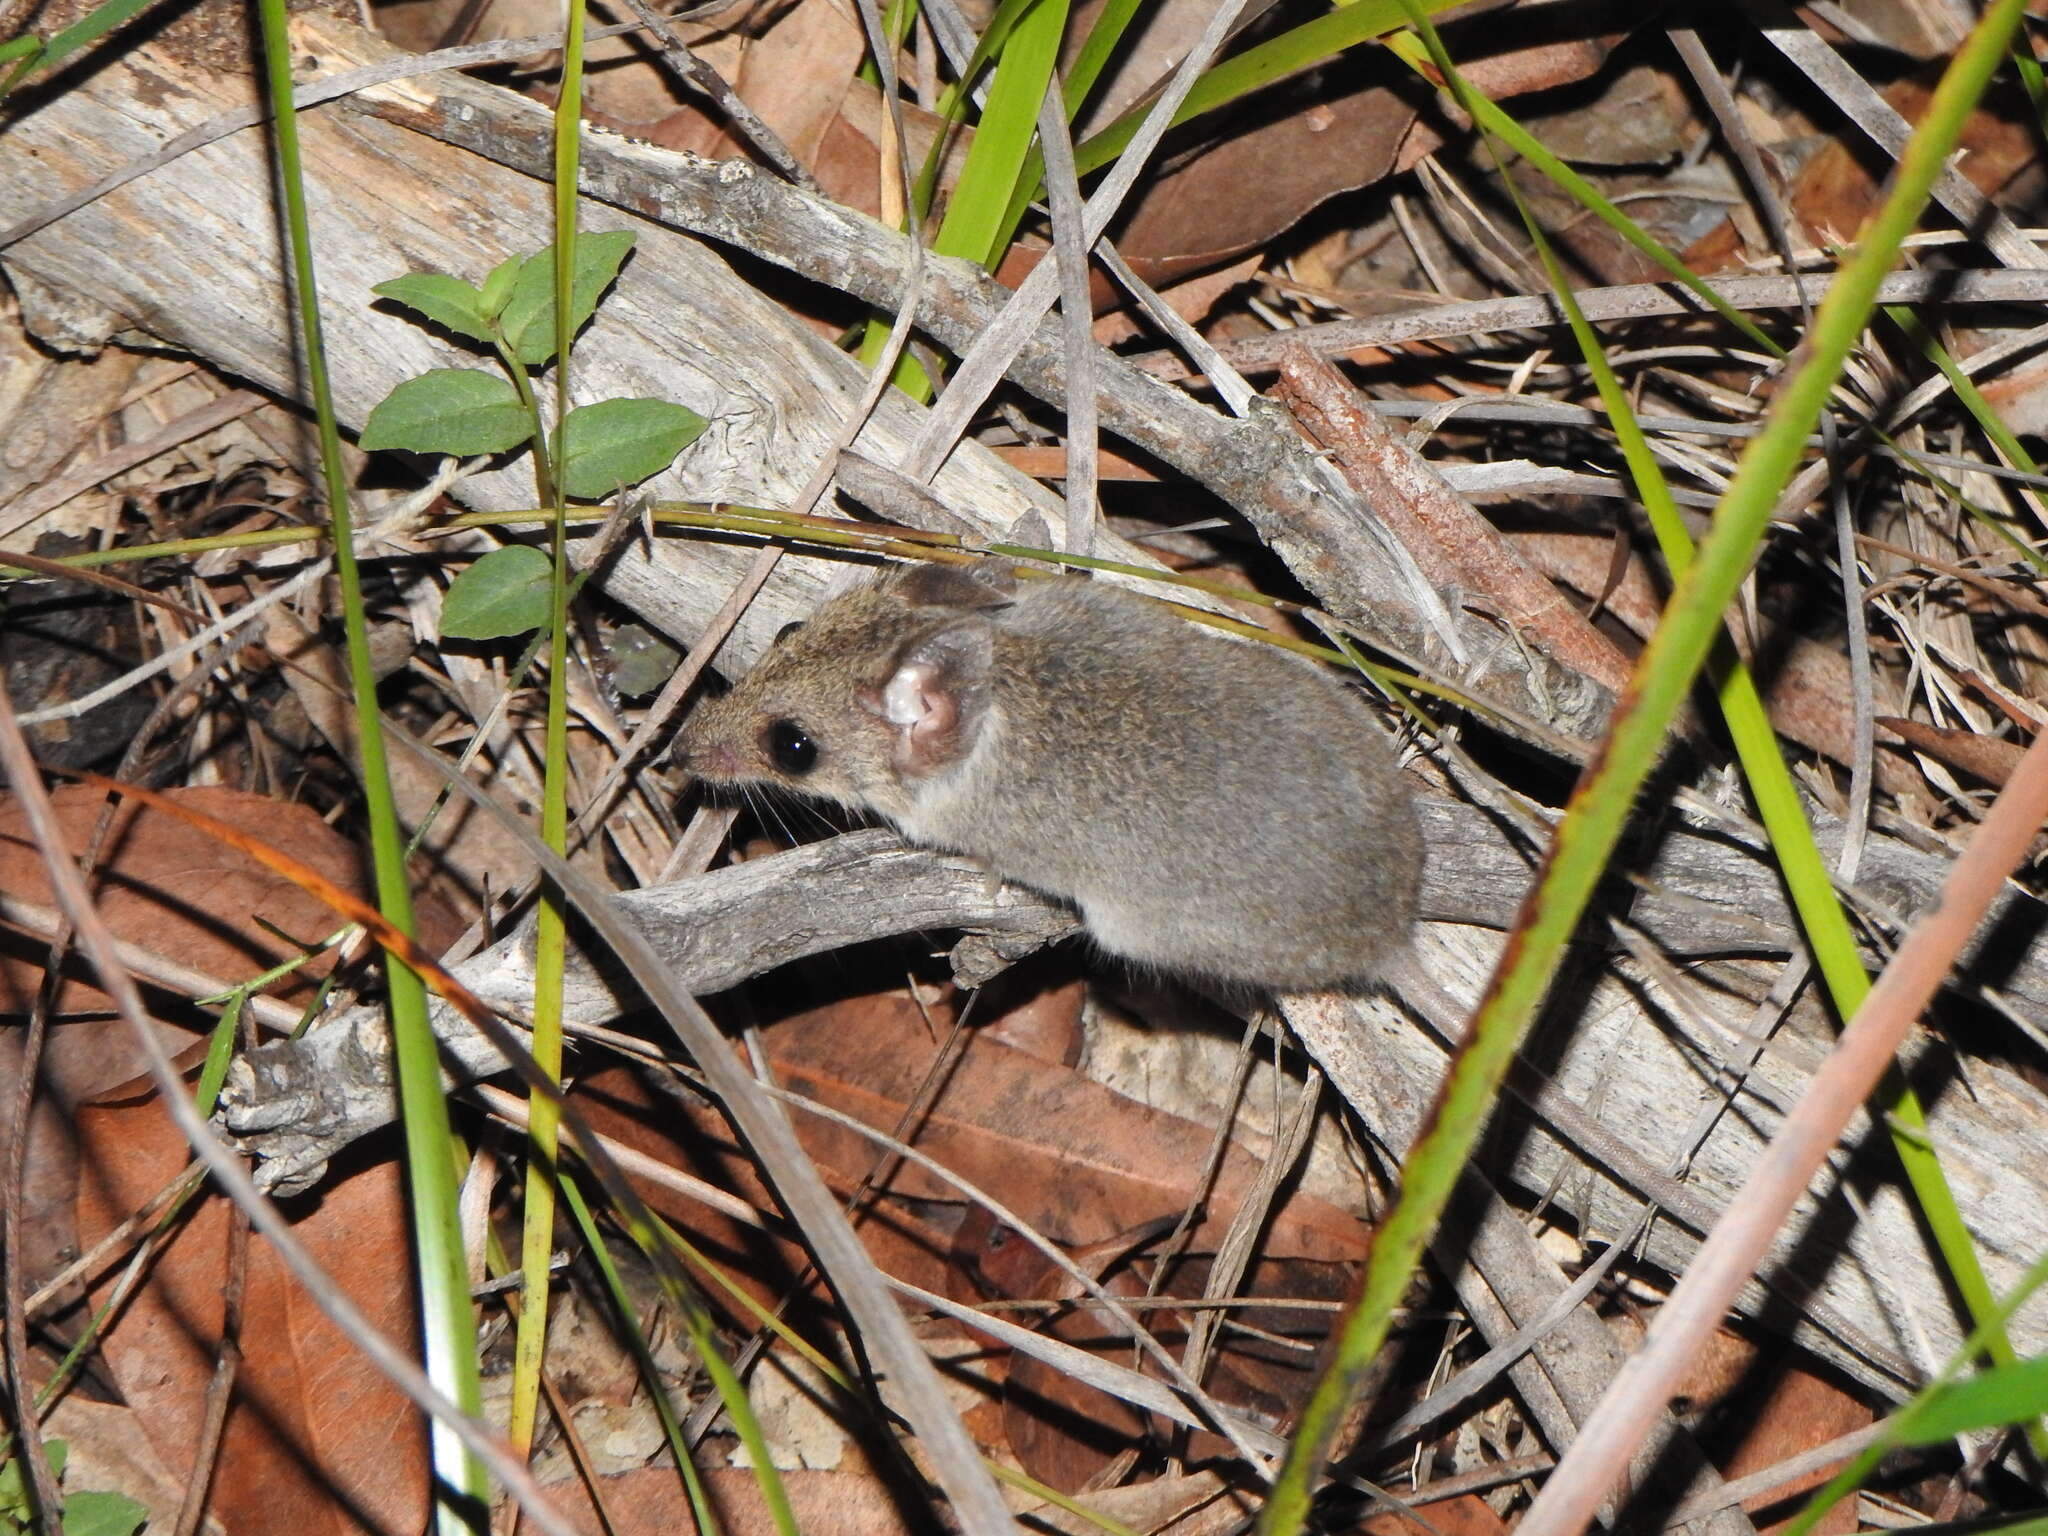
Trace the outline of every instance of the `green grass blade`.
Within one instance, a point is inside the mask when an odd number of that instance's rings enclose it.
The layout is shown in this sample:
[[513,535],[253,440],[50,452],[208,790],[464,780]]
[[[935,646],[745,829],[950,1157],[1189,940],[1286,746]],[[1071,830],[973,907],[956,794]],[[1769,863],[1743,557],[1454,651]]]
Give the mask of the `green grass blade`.
[[1093,91],[1139,8],[1140,0],[1108,0],[1097,15],[1064,81],[1063,102],[1068,120],[1072,122]]
[[[1712,661],[1720,704],[1750,789],[1817,964],[1841,1017],[1847,1021],[1862,1004],[1872,986],[1848,918],[1841,904],[1751,672],[1725,641]],[[1909,1085],[1895,1075],[1887,1085],[1890,1130],[1896,1151],[1941,1256],[1973,1321],[1980,1322],[1995,1310],[1989,1283],[1928,1133],[1923,1107]],[[1683,574],[1695,552],[1663,476],[1591,331],[1537,222],[1524,205],[1523,216],[1593,372],[1663,552],[1674,574]],[[1436,34],[1422,23],[1432,65],[1447,78],[1459,105],[1480,122],[1482,97],[1459,76]],[[1992,1359],[2010,1361],[2013,1350],[2002,1328],[1992,1330]],[[2017,438],[2004,436],[2017,451]]]
[[[292,86],[285,0],[259,0],[258,8],[305,364],[317,422],[337,578],[342,591],[346,654],[356,712],[358,759],[366,804],[379,909],[392,925],[410,934],[414,924],[403,856],[404,842],[391,790],[369,651],[348,490],[324,345]],[[428,1021],[425,990],[416,971],[387,955],[386,968],[421,1293],[427,1373],[435,1385],[467,1414],[482,1413],[476,1338],[456,1205],[456,1150],[441,1081],[438,1048]],[[487,1521],[488,1485],[482,1465],[446,1426],[432,1426],[432,1459],[440,1490],[436,1521],[444,1531],[482,1531]]]
[[1938,1444],[1955,1436],[2029,1421],[2048,1411],[2048,1354],[1996,1366],[1974,1376],[1934,1390],[1920,1406],[1905,1433],[1905,1444],[1922,1446]]
[[932,246],[937,254],[964,257],[989,267],[999,255],[1004,213],[1030,149],[1040,107],[1050,82],[1068,12],[1067,0],[1038,0],[1017,19],[998,53],[988,95],[962,173]]
[[1814,316],[1805,356],[1787,377],[1762,430],[1745,451],[1701,549],[1678,582],[1614,717],[1607,741],[1571,796],[1536,888],[1531,893],[1464,1047],[1450,1067],[1432,1119],[1418,1138],[1405,1167],[1401,1196],[1374,1238],[1359,1302],[1341,1328],[1332,1364],[1303,1413],[1300,1430],[1260,1521],[1263,1533],[1293,1533],[1307,1520],[1312,1481],[1355,1381],[1379,1350],[1392,1315],[1483,1127],[1511,1059],[1537,1011],[1688,692],[1721,631],[1720,616],[1747,574],[1778,496],[1804,457],[1805,442],[1873,309],[1879,285],[1920,216],[1934,180],[1959,139],[1961,122],[1983,91],[2021,13],[2023,0],[1996,0],[1944,75],[1925,119],[1901,155],[1890,192]]
[[44,71],[53,70],[66,59],[124,24],[147,9],[155,0],[108,0],[82,18],[51,37],[32,61],[33,68]]
[[35,70],[43,55],[42,39],[32,36],[14,38],[0,49],[0,64],[11,65],[4,78],[0,78],[0,102],[4,102],[14,89]]
[[[1004,213],[1028,157],[1039,109],[1053,72],[1068,13],[1068,0],[1020,0],[997,13],[1008,29],[997,48],[985,36],[975,55],[994,54],[994,74],[972,145],[931,248],[938,254],[963,257],[990,268],[1006,247],[1010,227]],[[894,383],[917,400],[930,400],[933,385],[922,366],[906,353],[897,366]],[[890,323],[878,317],[868,323],[859,354],[866,367],[878,367],[890,337]],[[935,178],[940,147],[936,145],[925,171]],[[921,199],[931,196],[929,180],[920,176]],[[958,86],[963,96],[971,71]]]
[[2017,47],[2010,51],[2009,59],[2035,113],[2036,125],[2044,137],[2048,137],[2048,81],[2038,60],[2024,47]]
[[[636,1313],[633,1296],[620,1275],[603,1235],[573,1179],[562,1182],[562,1194],[584,1239],[585,1248],[598,1267],[617,1318],[639,1366],[645,1389],[657,1412],[700,1530],[715,1533],[719,1526],[652,1349]],[[780,1536],[796,1536],[796,1526],[785,1488],[771,1460],[765,1439],[747,1393],[722,1355],[709,1311],[693,1293],[683,1311],[686,1329],[740,1439],[753,1460],[764,1503]]]
[[[942,90],[932,110],[949,131],[963,120],[974,84],[1001,50],[1021,17],[1040,0],[1002,0],[983,30],[958,77]],[[947,153],[950,131],[937,134],[913,187],[913,204],[919,219],[928,216],[935,199],[939,173]]]

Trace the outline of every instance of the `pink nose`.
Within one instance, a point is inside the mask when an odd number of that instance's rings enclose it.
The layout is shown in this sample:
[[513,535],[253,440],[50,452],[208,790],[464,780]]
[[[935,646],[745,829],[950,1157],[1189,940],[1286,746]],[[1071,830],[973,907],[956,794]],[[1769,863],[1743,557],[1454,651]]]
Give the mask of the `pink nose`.
[[718,779],[738,776],[741,766],[737,754],[730,744],[718,743],[694,749],[687,749],[678,754],[680,765],[699,778]]

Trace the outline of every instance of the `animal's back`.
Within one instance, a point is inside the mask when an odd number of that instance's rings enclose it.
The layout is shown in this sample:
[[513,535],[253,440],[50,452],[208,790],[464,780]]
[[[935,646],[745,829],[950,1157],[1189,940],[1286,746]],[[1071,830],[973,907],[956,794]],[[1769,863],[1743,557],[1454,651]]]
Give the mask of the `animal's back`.
[[1388,740],[1354,692],[1310,665],[1268,648],[1205,635],[1168,613],[1114,589],[1063,581],[1026,586],[997,620],[994,728],[977,748],[969,771],[994,777],[950,827],[931,829],[1018,880],[1073,899],[1104,948],[1140,962],[1287,988],[1369,977],[1388,948],[1406,941],[1424,854],[1413,805],[1395,767]]

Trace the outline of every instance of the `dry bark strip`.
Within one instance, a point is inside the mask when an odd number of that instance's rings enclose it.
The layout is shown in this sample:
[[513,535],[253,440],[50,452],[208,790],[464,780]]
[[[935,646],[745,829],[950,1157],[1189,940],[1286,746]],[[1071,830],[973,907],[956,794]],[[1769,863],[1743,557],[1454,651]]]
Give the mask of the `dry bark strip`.
[[[1276,371],[1292,349],[1302,345],[1323,358],[1393,348],[1421,341],[1459,339],[1505,332],[1568,328],[1570,320],[1553,294],[1534,294],[1423,304],[1393,313],[1319,323],[1224,343],[1218,348],[1236,368],[1248,373]],[[2048,297],[2048,272],[2029,270],[1929,270],[1892,273],[1879,286],[1878,303],[1928,306],[2037,306]],[[1573,295],[1586,319],[1593,322],[1695,316],[1712,313],[1697,297],[1665,281],[1587,289]],[[1795,276],[1715,276],[1714,290],[1736,310],[1799,309],[1819,305],[1833,279],[1824,273]],[[1195,374],[1183,358],[1162,350],[1133,357],[1133,366],[1162,380],[1184,380]]]
[[1442,474],[1383,420],[1374,415],[1335,368],[1302,348],[1283,362],[1278,393],[1409,548],[1427,575],[1441,588],[1457,588],[1488,604],[1512,628],[1615,694],[1626,685],[1632,666],[1619,647],[1565,600],[1558,588],[1521,558],[1505,536],[1447,484]]

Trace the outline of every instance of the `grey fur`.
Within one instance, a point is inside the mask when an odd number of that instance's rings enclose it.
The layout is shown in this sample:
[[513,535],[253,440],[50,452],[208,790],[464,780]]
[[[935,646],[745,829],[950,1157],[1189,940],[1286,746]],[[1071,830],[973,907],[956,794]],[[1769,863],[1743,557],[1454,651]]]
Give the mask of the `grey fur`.
[[[1424,854],[1416,813],[1382,732],[1355,692],[1314,666],[1265,647],[1208,636],[1153,604],[1108,584],[1070,580],[1019,582],[1008,567],[987,561],[974,568],[907,568],[825,602],[805,627],[785,637],[729,695],[698,706],[678,745],[684,764],[713,783],[773,783],[882,815],[911,842],[970,855],[1004,878],[1071,901],[1105,951],[1162,970],[1283,990],[1368,982],[1404,947],[1414,918]],[[816,751],[803,773],[772,751],[777,723],[793,724]]]

